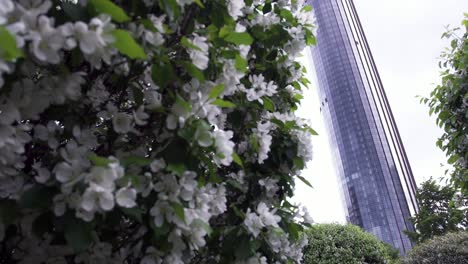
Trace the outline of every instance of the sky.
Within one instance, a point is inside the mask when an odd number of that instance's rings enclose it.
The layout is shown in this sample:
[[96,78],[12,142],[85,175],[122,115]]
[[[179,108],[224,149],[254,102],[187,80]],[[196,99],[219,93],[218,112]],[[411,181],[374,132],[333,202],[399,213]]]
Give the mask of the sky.
[[[459,26],[463,18],[463,13],[468,13],[468,0],[354,0],[354,1],[386,92],[417,183],[419,184],[431,176],[438,178],[444,175],[447,159],[442,151],[436,147],[435,142],[442,132],[435,124],[435,118],[428,115],[428,107],[419,103],[417,96],[428,96],[430,92],[440,82],[439,55],[450,43],[441,37],[446,25]],[[313,137],[313,159],[302,173],[312,184],[312,189],[301,182],[297,182],[294,201],[307,207],[315,222],[323,223],[336,222],[345,223],[345,218],[328,142],[328,138],[320,112],[316,90],[317,86],[310,51],[306,49],[299,61],[306,66],[308,78],[313,82],[304,93],[302,105],[298,112],[300,116],[309,119],[312,126],[320,135]]]

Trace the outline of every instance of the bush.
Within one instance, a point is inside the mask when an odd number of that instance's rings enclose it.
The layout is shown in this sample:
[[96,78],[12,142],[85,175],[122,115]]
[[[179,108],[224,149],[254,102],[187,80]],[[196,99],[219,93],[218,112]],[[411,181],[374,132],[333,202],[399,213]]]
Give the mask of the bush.
[[293,195],[294,186],[297,175],[311,157],[310,137],[314,132],[305,121],[295,116],[301,97],[301,90],[308,82],[303,76],[303,67],[294,60],[305,46],[314,43],[312,10],[301,1],[183,0],[74,0],[0,0],[0,263],[171,263],[253,263],[300,262],[305,241],[298,236],[310,218],[287,200]]
[[340,264],[345,263],[349,264],[372,263],[396,263],[399,257],[398,252],[389,245],[382,242],[371,234],[367,233],[357,226],[351,225],[326,224],[315,225],[306,232],[309,242],[304,251],[304,264]]
[[462,231],[447,234],[442,236],[438,236],[414,247],[402,261],[402,264],[424,264],[428,263],[435,264],[468,264],[468,231]]

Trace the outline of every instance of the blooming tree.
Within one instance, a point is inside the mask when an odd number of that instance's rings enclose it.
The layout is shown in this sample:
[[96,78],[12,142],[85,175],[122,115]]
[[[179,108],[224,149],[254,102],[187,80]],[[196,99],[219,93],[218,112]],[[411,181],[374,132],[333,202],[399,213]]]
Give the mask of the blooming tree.
[[441,75],[442,79],[440,84],[431,92],[429,98],[421,98],[421,101],[429,106],[429,115],[436,115],[436,122],[439,127],[443,128],[444,132],[435,144],[444,151],[448,158],[448,163],[452,165],[454,169],[449,169],[445,172],[450,176],[451,183],[455,188],[459,189],[464,197],[468,197],[468,89],[468,14],[466,14],[462,22],[462,27],[445,32],[441,37],[450,39],[450,48],[446,48],[441,55],[441,60],[438,65],[442,70]]
[[311,158],[310,136],[315,133],[305,121],[293,115],[301,98],[301,88],[308,83],[303,77],[303,67],[294,60],[305,46],[314,43],[311,8],[299,0],[162,0],[158,1],[142,0],[80,0],[75,2],[55,0],[0,0],[0,263],[299,263],[307,241],[299,233],[310,220],[306,211],[288,202],[293,193],[295,177],[308,182],[297,174]]

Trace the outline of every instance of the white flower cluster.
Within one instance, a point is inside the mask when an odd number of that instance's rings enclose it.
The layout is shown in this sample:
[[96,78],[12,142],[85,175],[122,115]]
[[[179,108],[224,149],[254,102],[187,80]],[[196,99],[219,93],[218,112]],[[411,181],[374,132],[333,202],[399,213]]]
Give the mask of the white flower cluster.
[[267,227],[271,227],[278,228],[278,223],[281,219],[281,217],[275,214],[276,209],[270,210],[264,202],[260,202],[257,206],[256,211],[252,213],[249,208],[248,210],[243,224],[250,233],[255,237],[259,235],[263,228]]
[[241,87],[241,91],[245,92],[246,94],[247,100],[252,101],[258,101],[263,104],[263,99],[262,101],[261,97],[266,96],[273,96],[277,91],[277,85],[275,85],[273,81],[266,82],[264,76],[260,74],[261,75],[253,75],[249,76],[249,80],[251,83],[251,88],[249,88]]
[[[205,236],[209,233],[206,227],[211,218],[220,214],[226,210],[226,191],[224,186],[216,187],[210,184],[199,188],[196,179],[196,173],[189,171],[185,171],[180,177],[170,174],[161,176],[159,181],[154,182],[154,188],[158,193],[158,199],[149,212],[154,218],[154,225],[161,228],[165,223],[172,224],[176,226],[169,235],[169,241],[172,245],[172,253],[164,259],[164,263],[185,263],[182,259],[183,252],[188,248],[191,250],[197,250],[206,245]],[[159,258],[153,255],[154,261],[158,262]],[[147,260],[149,259],[151,255],[147,255]],[[182,206],[185,202],[188,206]]]
[[[284,137],[298,146],[297,156],[305,161],[311,158],[310,136],[304,129],[307,124],[287,111],[296,106],[292,99],[301,92],[293,90],[303,73],[293,58],[305,44],[305,30],[310,27],[311,15],[287,1],[272,1],[271,7],[292,12],[297,23],[292,23],[276,12],[261,13],[264,1],[227,0],[223,2],[178,0],[170,4],[145,0],[126,15],[126,1],[100,1],[0,0],[0,32],[13,38],[19,52],[15,58],[4,57],[3,42],[0,46],[0,211],[0,239],[3,253],[18,263],[111,263],[138,262],[146,264],[188,263],[195,256],[225,263],[260,264],[300,261],[304,241],[292,238],[281,226],[294,222],[307,223],[311,218],[304,212],[294,213],[294,208],[282,209],[279,190],[291,187],[291,160],[266,163],[266,159],[284,156],[285,149],[275,148],[276,155],[271,155],[272,144]],[[261,251],[242,258],[205,247],[229,247],[240,235],[261,245]],[[279,44],[263,45],[276,25],[284,27]],[[295,122],[293,127],[281,130],[277,122]],[[261,54],[275,54],[279,55],[266,63]],[[224,8],[220,15],[229,17],[205,16],[206,12],[216,12]],[[281,71],[282,78],[266,71],[264,67]],[[12,215],[5,222],[3,213]]]

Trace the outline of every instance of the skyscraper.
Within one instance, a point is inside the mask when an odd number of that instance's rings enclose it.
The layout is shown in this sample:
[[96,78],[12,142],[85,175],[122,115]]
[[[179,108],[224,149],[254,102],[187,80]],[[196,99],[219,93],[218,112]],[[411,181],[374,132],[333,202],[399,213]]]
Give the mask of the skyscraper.
[[339,179],[347,220],[362,227],[384,241],[399,249],[402,254],[411,248],[411,243],[402,231],[415,229],[407,219],[417,210],[415,195],[416,187],[412,173],[393,115],[355,7],[352,0],[310,0],[316,16],[318,28],[317,35],[317,45],[312,50],[319,86],[319,95],[321,102],[321,109],[329,135],[332,154],[335,159],[335,168]]

